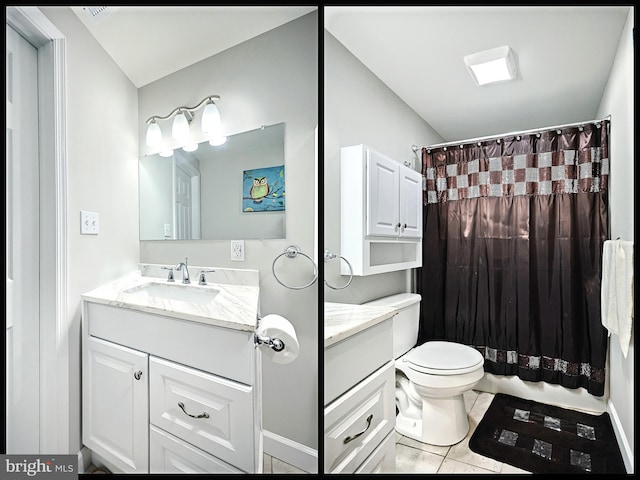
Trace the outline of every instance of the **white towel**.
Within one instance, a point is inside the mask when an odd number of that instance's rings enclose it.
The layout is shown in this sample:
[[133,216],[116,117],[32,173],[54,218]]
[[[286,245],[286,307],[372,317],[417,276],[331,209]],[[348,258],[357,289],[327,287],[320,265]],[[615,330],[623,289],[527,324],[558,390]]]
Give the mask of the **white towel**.
[[608,240],[604,242],[603,252],[601,296],[601,308],[602,324],[609,330],[609,335],[614,334],[618,336],[622,353],[626,359],[631,337],[633,314],[633,241]]

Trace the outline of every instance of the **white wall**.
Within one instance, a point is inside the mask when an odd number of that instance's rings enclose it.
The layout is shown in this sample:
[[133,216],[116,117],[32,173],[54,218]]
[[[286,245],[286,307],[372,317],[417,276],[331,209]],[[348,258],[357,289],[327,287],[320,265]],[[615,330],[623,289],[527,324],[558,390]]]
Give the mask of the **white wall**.
[[[263,359],[263,428],[268,431],[313,449],[318,449],[318,300],[317,285],[301,290],[291,290],[280,285],[272,275],[272,261],[293,243],[308,255],[312,255],[315,235],[314,226],[314,130],[318,120],[318,20],[316,11],[143,87],[139,91],[139,119],[137,127],[141,155],[148,153],[145,146],[146,119],[153,115],[165,115],[180,105],[194,105],[207,95],[220,95],[219,110],[229,135],[285,121],[286,209],[286,239],[270,240],[245,240],[245,262],[230,261],[230,241],[140,241],[140,261],[144,263],[174,264],[189,256],[189,264],[260,270],[261,314],[276,313],[288,318],[295,327],[300,344],[300,356],[290,364],[279,365]],[[294,287],[309,282],[313,277],[313,266],[302,258],[291,259],[280,257],[276,269]]]
[[[324,37],[324,248],[336,254],[340,254],[340,147],[362,143],[400,162],[413,160],[416,170],[421,171],[421,162],[411,150],[412,145],[422,146],[444,141],[437,133],[325,29]],[[384,296],[407,291],[407,274],[401,271],[354,278],[349,286],[341,291],[324,288],[324,301],[358,304]],[[348,278],[339,274],[339,262],[335,260],[324,264],[325,278],[332,286],[343,286]]]
[[[622,34],[615,59],[598,111],[598,119],[611,114],[610,135],[610,151],[611,167],[609,189],[611,238],[620,238],[624,240],[634,241],[634,116],[634,95],[633,6]],[[617,335],[609,338],[609,365],[608,369],[610,388],[609,410],[615,424],[627,466],[628,473],[633,473],[634,433],[634,344],[632,336],[627,358],[622,355]]]
[[[129,207],[137,204],[137,160],[138,154],[137,119],[138,111],[137,90],[88,32],[74,13],[67,7],[39,7],[66,38],[66,103],[68,170],[68,317],[70,396],[69,408],[70,416],[70,453],[76,453],[81,447],[80,424],[80,295],[136,268],[139,256],[138,229],[138,211]],[[80,235],[80,210],[99,212],[100,233],[96,236]]]

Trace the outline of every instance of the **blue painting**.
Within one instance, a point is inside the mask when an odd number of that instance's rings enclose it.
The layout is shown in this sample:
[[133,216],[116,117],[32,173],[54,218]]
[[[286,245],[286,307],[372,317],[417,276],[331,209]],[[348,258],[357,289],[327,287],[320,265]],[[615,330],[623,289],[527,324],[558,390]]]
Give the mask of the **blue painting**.
[[243,203],[242,208],[244,212],[285,211],[285,182],[284,165],[276,166],[243,171]]

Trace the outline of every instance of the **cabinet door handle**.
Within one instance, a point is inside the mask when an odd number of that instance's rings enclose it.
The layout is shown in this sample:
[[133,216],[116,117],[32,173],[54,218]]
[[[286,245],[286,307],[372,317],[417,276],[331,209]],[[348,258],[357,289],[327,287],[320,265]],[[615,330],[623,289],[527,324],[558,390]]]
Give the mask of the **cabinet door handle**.
[[401,227],[401,223],[398,223],[396,226],[396,230]]
[[402,228],[403,230],[407,228],[407,224],[405,223]]
[[178,402],[178,406],[181,408],[184,413],[190,417],[195,418],[209,418],[209,414],[206,411],[199,415],[192,415],[187,412],[186,411],[183,402]]
[[134,373],[134,377],[136,380],[140,380],[141,377],[143,372],[140,370]]
[[364,434],[369,428],[371,424],[373,416],[373,414],[370,414],[367,418],[367,425],[363,431],[355,435],[347,437],[344,439],[343,443],[346,444],[354,440]]

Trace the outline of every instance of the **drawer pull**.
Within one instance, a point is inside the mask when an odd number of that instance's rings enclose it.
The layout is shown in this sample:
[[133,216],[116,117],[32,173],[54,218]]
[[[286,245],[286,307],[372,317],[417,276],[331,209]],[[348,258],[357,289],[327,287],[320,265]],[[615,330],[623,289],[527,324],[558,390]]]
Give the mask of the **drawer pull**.
[[141,377],[143,372],[140,370],[134,373],[134,377],[136,380],[140,380]]
[[353,436],[350,436],[344,439],[343,443],[346,444],[354,440],[364,434],[369,428],[371,424],[373,418],[373,414],[370,414],[367,418],[367,425],[365,429],[361,432]]
[[178,406],[181,408],[184,413],[190,417],[195,418],[209,418],[209,414],[206,411],[199,415],[192,415],[187,412],[186,411],[183,402],[178,402]]

